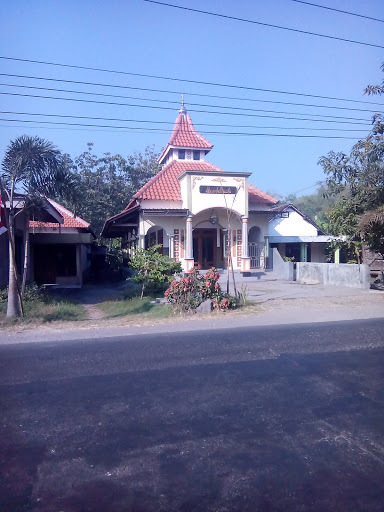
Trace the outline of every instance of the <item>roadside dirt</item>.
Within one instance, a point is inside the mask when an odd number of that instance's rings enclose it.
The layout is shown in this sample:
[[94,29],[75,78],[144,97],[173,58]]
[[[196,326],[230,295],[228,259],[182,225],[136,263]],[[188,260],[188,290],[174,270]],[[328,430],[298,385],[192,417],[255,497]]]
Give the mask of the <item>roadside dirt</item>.
[[101,300],[100,290],[94,289],[84,291],[81,302],[88,312],[88,319],[79,321],[64,321],[41,324],[35,323],[30,323],[10,325],[0,329],[0,333],[9,334],[25,333],[29,331],[38,336],[38,332],[84,330],[106,331],[120,328],[129,331],[144,327],[148,327],[174,330],[177,324],[182,324],[183,329],[197,329],[206,323],[216,327],[239,327],[247,323],[260,324],[267,323],[273,325],[296,322],[308,322],[342,320],[350,319],[384,317],[384,292],[374,292],[365,294],[363,298],[359,295],[327,297],[322,296],[316,297],[272,299],[260,298],[260,302],[254,301],[245,307],[233,311],[219,312],[203,315],[190,315],[182,316],[178,314],[164,319],[143,319],[140,315],[121,317],[106,317],[98,306],[102,301],[116,299],[121,296],[121,291],[114,289],[105,289]]

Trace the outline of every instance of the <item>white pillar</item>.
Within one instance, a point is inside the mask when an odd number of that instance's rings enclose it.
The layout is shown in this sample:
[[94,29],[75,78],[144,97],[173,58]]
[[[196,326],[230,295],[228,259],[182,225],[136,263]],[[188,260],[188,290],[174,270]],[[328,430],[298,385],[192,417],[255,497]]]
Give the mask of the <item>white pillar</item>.
[[242,250],[241,267],[241,271],[244,273],[250,273],[250,259],[248,255],[248,217],[243,215],[242,220]]
[[193,248],[192,222],[192,215],[188,215],[186,222],[185,245],[184,272],[188,272],[194,267]]
[[174,235],[172,234],[173,235],[169,235],[169,258],[174,258]]

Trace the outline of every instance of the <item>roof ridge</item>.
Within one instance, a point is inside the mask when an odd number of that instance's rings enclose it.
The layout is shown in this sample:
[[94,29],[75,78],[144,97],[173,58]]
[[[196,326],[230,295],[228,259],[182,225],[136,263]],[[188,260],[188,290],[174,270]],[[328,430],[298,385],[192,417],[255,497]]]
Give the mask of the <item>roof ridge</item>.
[[47,197],[46,199],[56,208],[60,210],[61,212],[75,220],[81,223],[86,227],[90,227],[90,223],[89,223],[83,219],[75,215],[69,210],[52,199]]

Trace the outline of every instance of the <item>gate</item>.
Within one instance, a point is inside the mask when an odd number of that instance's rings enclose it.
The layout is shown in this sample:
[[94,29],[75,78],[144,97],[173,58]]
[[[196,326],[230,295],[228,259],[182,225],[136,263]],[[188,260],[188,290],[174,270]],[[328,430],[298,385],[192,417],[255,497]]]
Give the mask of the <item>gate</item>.
[[250,267],[253,268],[260,268],[264,266],[264,244],[256,242],[250,242],[248,245],[248,251],[250,259]]

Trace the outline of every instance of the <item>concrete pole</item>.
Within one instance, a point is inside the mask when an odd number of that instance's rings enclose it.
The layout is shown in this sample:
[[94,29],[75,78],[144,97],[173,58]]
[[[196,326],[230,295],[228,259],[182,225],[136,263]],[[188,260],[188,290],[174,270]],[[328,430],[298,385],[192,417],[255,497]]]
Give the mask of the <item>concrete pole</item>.
[[193,248],[192,220],[194,216],[188,215],[186,222],[185,245],[184,271],[188,273],[194,267]]
[[248,254],[248,217],[243,215],[242,220],[242,247],[241,270],[243,274],[244,275],[250,275],[250,258]]
[[173,235],[169,235],[169,257],[173,259],[174,257],[174,235],[172,234]]

